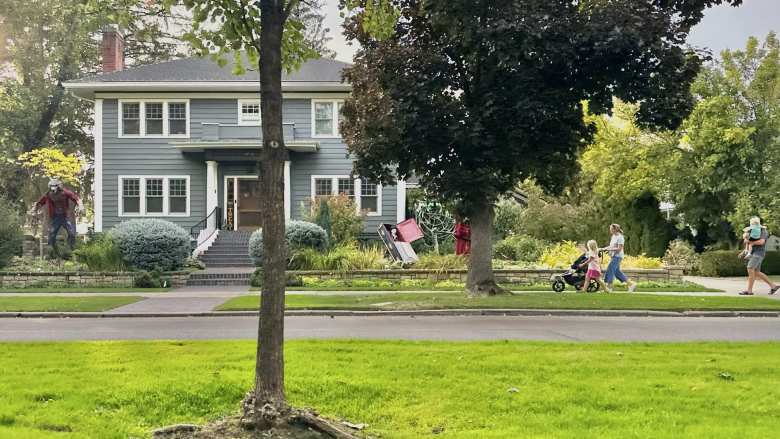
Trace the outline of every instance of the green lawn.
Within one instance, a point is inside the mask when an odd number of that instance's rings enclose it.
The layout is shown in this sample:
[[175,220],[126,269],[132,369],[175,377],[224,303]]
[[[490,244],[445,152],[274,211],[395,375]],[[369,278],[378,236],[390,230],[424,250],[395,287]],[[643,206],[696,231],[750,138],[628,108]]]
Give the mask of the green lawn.
[[[308,285],[287,287],[288,290],[297,291],[461,291],[465,288],[461,283],[446,281],[437,283],[429,282],[415,282],[403,283],[379,280],[373,281],[362,280],[356,281],[332,281],[314,282]],[[722,290],[708,288],[692,282],[639,282],[638,291],[655,292],[722,292]],[[504,288],[514,291],[551,291],[551,283],[522,284],[502,284]],[[626,291],[627,287],[621,284],[615,286],[615,291]],[[260,291],[259,287],[252,287],[250,291]],[[567,290],[574,291],[574,287],[567,286]]]
[[[780,394],[776,366],[780,361],[780,343],[609,344],[582,344],[503,342],[459,343],[428,342],[297,341],[286,343],[287,395],[294,405],[315,407],[327,416],[368,424],[367,434],[385,439],[412,439],[432,437],[473,439],[558,438],[775,438],[780,425]],[[252,342],[108,342],[1,344],[0,362],[0,438],[117,439],[149,437],[149,431],[159,426],[185,422],[201,423],[237,411],[241,397],[252,384],[255,346]]]
[[39,296],[28,297],[20,296],[6,296],[0,298],[0,312],[96,312],[109,310],[121,306],[133,303],[143,299],[142,297],[130,296],[65,297]]
[[[511,309],[587,309],[610,310],[655,310],[674,311],[697,310],[780,310],[780,301],[760,297],[688,296],[670,296],[618,293],[609,294],[563,293],[524,293],[513,295],[477,298],[469,298],[461,293],[438,292],[440,293],[401,293],[354,295],[319,295],[289,294],[286,298],[287,309],[313,309],[334,310],[338,309],[361,310],[390,310],[496,308]],[[234,298],[217,307],[217,311],[257,310],[259,306],[259,295],[249,295]]]
[[154,293],[170,291],[170,288],[161,288],[109,287],[89,287],[85,288],[77,287],[60,288],[54,287],[41,288],[35,287],[33,288],[0,288],[0,295],[5,294],[25,294],[29,293],[50,294],[73,293],[98,293],[102,294],[113,293]]

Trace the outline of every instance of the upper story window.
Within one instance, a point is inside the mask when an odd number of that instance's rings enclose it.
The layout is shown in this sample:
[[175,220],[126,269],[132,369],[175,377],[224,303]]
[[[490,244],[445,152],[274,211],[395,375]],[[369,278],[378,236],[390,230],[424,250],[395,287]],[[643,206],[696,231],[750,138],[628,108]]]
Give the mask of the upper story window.
[[238,125],[261,125],[261,117],[260,102],[257,100],[238,100]]
[[119,137],[189,137],[189,100],[169,100],[147,101],[119,100]]
[[343,100],[312,100],[312,123],[313,137],[339,137],[339,123],[341,119],[341,111],[343,104]]

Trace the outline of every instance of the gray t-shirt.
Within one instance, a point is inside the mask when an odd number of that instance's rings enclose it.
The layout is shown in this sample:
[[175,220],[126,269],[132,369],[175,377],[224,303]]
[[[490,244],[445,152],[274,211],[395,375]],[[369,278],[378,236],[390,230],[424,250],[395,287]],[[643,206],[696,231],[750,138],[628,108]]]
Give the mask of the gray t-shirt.
[[[763,245],[753,245],[752,250],[752,256],[765,257],[766,253],[766,243]],[[766,241],[769,237],[768,229],[762,228],[760,240],[761,239]]]
[[[625,240],[623,234],[616,234],[612,236],[610,242],[610,248],[618,247],[616,246],[625,244]],[[617,251],[619,250],[610,250],[609,252],[610,256],[614,258],[616,257],[620,258],[624,257],[624,250]]]

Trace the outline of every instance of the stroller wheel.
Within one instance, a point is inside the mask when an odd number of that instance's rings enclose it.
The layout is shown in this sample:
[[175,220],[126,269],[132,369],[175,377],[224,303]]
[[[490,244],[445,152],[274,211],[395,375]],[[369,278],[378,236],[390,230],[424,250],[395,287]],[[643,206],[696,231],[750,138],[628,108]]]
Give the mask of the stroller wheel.
[[564,291],[566,287],[565,283],[561,280],[554,280],[552,284],[552,288],[554,292],[562,292]]
[[590,283],[587,288],[587,291],[592,293],[593,292],[598,292],[600,288],[600,286],[598,282],[594,280],[591,280]]

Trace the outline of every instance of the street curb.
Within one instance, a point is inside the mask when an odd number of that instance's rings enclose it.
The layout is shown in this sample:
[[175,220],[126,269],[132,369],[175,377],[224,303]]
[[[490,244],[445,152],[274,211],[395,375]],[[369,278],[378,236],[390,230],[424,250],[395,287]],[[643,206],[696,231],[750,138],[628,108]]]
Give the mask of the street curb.
[[[686,317],[691,318],[714,317],[751,317],[776,318],[780,317],[780,311],[687,311],[683,312],[671,311],[627,310],[577,310],[533,309],[453,309],[446,310],[372,311],[332,310],[287,310],[284,315],[291,317],[379,317],[394,316],[401,317],[434,316],[440,317],[447,316],[560,316],[583,317]],[[182,317],[258,317],[258,311],[212,311],[197,313],[122,313],[100,312],[73,312],[69,313],[55,312],[0,312],[0,318],[159,318]]]

